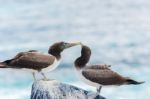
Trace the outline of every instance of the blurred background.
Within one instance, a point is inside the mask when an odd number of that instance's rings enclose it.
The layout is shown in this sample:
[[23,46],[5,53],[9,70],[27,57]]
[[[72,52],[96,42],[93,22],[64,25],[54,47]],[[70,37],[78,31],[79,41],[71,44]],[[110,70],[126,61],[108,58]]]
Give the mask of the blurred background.
[[[91,47],[92,51],[92,55],[89,64],[112,64],[112,69],[123,75],[132,77],[137,80],[146,81],[143,85],[136,86],[107,87],[102,89],[101,95],[105,96],[108,99],[148,99],[150,96],[150,76],[150,42],[150,1],[146,0],[0,0],[0,61],[2,61],[14,57],[18,52],[31,50],[32,49],[38,50],[42,52],[47,53],[49,46],[55,42],[62,41],[74,42],[75,41],[80,41],[87,45]],[[0,99],[30,99],[30,93],[33,80],[31,73],[23,71],[18,70],[4,69],[0,69]],[[73,64],[74,60],[80,55],[80,46],[63,51],[62,56],[63,58],[61,63],[57,69],[52,72],[48,73],[49,78],[53,78],[63,82],[71,84],[87,90],[95,91],[95,88],[89,86],[83,83],[78,79],[74,69]],[[36,75],[40,78],[39,74]]]

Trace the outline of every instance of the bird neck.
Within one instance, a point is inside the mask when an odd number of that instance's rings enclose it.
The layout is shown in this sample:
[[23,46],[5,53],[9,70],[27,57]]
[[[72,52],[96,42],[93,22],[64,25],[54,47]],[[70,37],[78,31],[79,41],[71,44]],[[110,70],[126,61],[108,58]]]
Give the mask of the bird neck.
[[90,58],[90,55],[82,55],[76,59],[74,63],[76,68],[79,69],[81,69],[85,67],[88,62]]
[[89,61],[90,60],[91,52],[90,48],[88,46],[82,45],[81,54],[81,56],[76,59],[74,63],[76,68],[79,69],[80,69],[84,68]]
[[61,51],[60,51],[56,49],[49,49],[48,53],[56,57],[57,60],[60,60],[61,58]]

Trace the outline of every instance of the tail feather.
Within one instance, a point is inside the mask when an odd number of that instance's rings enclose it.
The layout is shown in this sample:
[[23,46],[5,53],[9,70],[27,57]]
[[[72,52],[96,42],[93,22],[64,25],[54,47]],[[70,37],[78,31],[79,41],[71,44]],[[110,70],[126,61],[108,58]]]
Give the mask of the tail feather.
[[11,60],[6,60],[2,62],[0,62],[0,68],[9,68],[8,64],[14,59],[9,59]]
[[142,84],[145,82],[143,81],[139,82],[132,79],[128,79],[126,80],[127,84],[131,84],[135,85]]
[[6,64],[2,62],[1,64],[0,62],[0,68],[7,68],[7,65]]

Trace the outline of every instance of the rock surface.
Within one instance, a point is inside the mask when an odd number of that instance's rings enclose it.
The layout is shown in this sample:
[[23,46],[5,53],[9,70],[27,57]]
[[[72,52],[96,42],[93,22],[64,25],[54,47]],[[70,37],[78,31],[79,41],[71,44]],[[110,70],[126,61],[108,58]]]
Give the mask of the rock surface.
[[66,84],[58,82],[59,81],[54,80],[46,81],[41,80],[39,81],[34,82],[34,83],[32,87],[31,95],[31,99],[105,99],[104,97],[100,96],[95,93],[84,90],[71,85]]

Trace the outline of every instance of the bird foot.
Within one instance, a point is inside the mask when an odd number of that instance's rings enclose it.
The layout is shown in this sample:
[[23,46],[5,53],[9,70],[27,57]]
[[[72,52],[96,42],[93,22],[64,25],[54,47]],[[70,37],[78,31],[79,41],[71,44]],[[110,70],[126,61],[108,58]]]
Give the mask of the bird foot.
[[93,99],[100,99],[99,93],[97,96],[96,94],[96,97]]
[[44,78],[41,80],[48,81],[51,79],[45,78]]
[[46,81],[50,81],[54,79],[52,79],[44,78],[41,80]]

